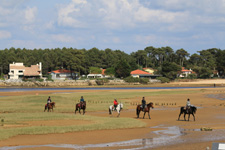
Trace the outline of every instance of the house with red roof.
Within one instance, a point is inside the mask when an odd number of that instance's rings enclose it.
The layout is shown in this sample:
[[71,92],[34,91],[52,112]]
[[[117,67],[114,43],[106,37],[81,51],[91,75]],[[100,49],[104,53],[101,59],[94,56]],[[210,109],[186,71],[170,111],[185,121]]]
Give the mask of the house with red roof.
[[185,77],[186,77],[190,74],[196,73],[190,69],[189,70],[184,68],[185,67],[182,67],[181,74],[178,76],[182,78]]
[[53,81],[54,80],[71,80],[76,77],[77,77],[79,76],[75,73],[69,70],[63,69],[58,69],[60,70],[55,70],[48,73],[52,76]]
[[154,78],[161,76],[159,75],[153,75],[152,73],[148,73],[148,72],[137,69],[138,70],[131,71],[131,73],[130,73],[132,77],[137,78],[145,78],[156,79]]
[[14,63],[14,61],[12,65],[11,63],[9,66],[9,71],[8,76],[9,74],[9,79],[16,79],[33,78],[42,78],[42,65],[40,61],[40,63],[35,65],[31,65],[30,67],[25,67],[23,63]]

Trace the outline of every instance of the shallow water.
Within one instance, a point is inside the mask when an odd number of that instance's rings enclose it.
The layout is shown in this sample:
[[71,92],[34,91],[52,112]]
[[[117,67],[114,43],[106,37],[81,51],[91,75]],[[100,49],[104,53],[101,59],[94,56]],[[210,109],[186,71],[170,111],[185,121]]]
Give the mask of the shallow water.
[[212,98],[218,99],[221,100],[225,100],[225,94],[208,94],[207,97]]
[[212,88],[210,87],[109,87],[99,88],[95,87],[97,88],[0,88],[0,92],[9,92],[26,91],[42,91],[59,90],[125,90],[142,89],[191,89],[195,88],[193,89],[204,88]]

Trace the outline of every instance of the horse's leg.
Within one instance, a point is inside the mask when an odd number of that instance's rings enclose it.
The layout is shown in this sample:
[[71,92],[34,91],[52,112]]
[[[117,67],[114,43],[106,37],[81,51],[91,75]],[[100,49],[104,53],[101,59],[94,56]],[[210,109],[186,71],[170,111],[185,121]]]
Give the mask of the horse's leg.
[[188,122],[190,117],[190,112],[188,115]]
[[194,120],[195,122],[195,117],[194,113],[192,113]]
[[144,119],[146,111],[145,113],[144,111],[143,119]]
[[180,117],[182,113],[180,113],[178,117],[178,120],[180,120]]
[[152,119],[150,117],[150,113],[148,112],[149,119]]
[[186,116],[185,118],[186,114],[185,112],[184,115],[184,121],[186,121]]
[[80,109],[79,107],[79,112],[81,115]]
[[120,111],[117,110],[118,114],[117,117],[121,116],[120,115]]

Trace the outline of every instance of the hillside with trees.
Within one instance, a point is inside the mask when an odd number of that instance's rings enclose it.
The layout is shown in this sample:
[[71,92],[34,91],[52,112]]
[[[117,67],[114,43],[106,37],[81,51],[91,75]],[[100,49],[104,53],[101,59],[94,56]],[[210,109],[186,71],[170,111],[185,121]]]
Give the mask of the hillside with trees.
[[[176,72],[180,71],[182,66],[192,70],[197,73],[197,78],[211,78],[213,73],[218,72],[220,77],[224,77],[225,61],[225,50],[222,50],[215,48],[205,50],[201,50],[191,55],[184,49],[179,49],[175,51],[170,47],[166,47],[156,48],[152,46],[148,46],[143,50],[138,50],[129,54],[128,54],[120,50],[112,50],[110,49],[100,50],[97,48],[93,48],[88,50],[84,49],[68,48],[42,49],[11,48],[9,49],[0,50],[0,69],[1,75],[8,74],[9,70],[9,64],[15,62],[23,62],[25,66],[28,66],[42,62],[43,66],[42,69],[43,75],[47,75],[50,71],[59,69],[64,68],[80,74],[81,75],[87,75],[90,71],[90,67],[104,68],[110,75],[114,74],[116,77],[123,78],[129,76],[129,72],[132,70],[145,68],[146,67],[150,67],[156,69],[158,74],[160,74],[172,80],[176,78]],[[214,77],[218,76],[215,73]]]

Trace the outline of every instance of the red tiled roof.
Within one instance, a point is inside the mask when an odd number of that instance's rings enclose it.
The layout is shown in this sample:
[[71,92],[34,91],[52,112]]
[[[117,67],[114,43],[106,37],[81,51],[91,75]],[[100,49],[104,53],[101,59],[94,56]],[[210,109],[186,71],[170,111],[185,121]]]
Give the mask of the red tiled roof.
[[71,73],[71,71],[69,70],[63,69],[59,69],[61,70],[56,70],[49,72],[52,73],[50,72],[57,73]]
[[138,70],[131,71],[130,75],[131,74],[133,75],[136,74],[145,74],[152,75],[150,73],[137,69]]
[[185,72],[192,72],[192,70],[188,70],[183,67],[182,66],[182,70],[180,71]]

